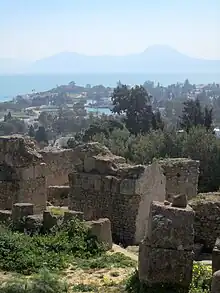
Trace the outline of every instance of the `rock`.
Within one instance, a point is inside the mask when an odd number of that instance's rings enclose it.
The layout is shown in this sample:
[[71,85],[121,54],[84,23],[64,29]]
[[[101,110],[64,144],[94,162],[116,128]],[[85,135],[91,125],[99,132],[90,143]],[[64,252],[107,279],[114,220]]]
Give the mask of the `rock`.
[[165,200],[164,202],[164,206],[165,204],[166,206],[171,204],[169,201]]
[[182,208],[186,208],[187,204],[187,196],[184,194],[181,194],[173,196],[172,206],[175,207]]
[[91,235],[96,236],[98,241],[101,243],[103,243],[106,249],[106,250],[110,250],[112,247],[112,239],[111,224],[110,220],[106,218],[104,218],[94,221],[87,221],[86,224],[89,228]]
[[25,227],[28,232],[32,234],[39,233],[41,231],[43,224],[43,215],[41,214],[37,215],[33,215],[27,216],[26,220]]
[[220,291],[220,270],[218,271],[216,271],[213,275],[211,287],[211,293],[219,293]]

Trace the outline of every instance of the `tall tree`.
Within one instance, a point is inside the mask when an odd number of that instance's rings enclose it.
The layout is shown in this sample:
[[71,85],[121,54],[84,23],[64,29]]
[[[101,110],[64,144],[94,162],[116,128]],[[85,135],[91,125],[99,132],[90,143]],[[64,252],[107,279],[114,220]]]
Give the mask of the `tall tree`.
[[180,127],[188,132],[190,128],[195,127],[199,125],[203,125],[204,120],[203,111],[202,111],[200,103],[198,99],[195,100],[189,99],[183,103],[184,107],[182,112],[182,116],[180,118]]
[[145,133],[149,131],[152,127],[152,123],[153,115],[152,106],[150,102],[151,97],[147,92],[143,86],[136,86],[130,89],[126,85],[122,85],[114,89],[111,99],[112,99],[113,107],[112,112],[120,115],[121,114],[125,115],[125,123],[127,128],[131,133],[136,135],[139,133]]
[[180,127],[188,132],[192,127],[203,126],[204,126],[208,129],[210,129],[212,125],[212,108],[208,108],[206,105],[203,111],[202,107],[198,98],[195,100],[189,99],[183,103],[184,107],[182,112],[182,116],[180,118]]

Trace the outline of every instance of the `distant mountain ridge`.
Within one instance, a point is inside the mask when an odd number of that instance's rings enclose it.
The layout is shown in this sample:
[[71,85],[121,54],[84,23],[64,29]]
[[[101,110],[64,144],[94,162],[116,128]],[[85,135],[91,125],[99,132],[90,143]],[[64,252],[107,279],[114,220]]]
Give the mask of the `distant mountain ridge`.
[[79,73],[115,73],[119,72],[130,73],[196,73],[220,73],[220,60],[208,60],[189,57],[168,46],[158,45],[154,45],[149,47],[141,53],[132,54],[123,56],[110,56],[106,55],[98,56],[91,56],[70,52],[62,52],[52,56],[38,60],[28,64],[19,64],[19,60],[10,60],[10,63],[5,59],[0,59],[0,73],[4,75],[4,71],[15,73],[19,72],[22,73],[34,74]]

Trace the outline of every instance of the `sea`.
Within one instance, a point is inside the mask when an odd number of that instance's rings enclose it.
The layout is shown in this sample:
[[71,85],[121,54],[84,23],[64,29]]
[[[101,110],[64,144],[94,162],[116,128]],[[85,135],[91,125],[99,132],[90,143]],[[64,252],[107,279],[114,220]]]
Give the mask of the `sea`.
[[156,83],[158,82],[166,87],[169,84],[180,82],[184,82],[188,78],[191,83],[200,84],[206,84],[215,82],[220,84],[220,72],[213,74],[199,73],[169,74],[144,73],[134,74],[129,73],[91,74],[63,74],[21,75],[23,74],[15,75],[0,75],[0,101],[4,101],[9,100],[17,95],[22,94],[27,94],[32,92],[33,90],[37,92],[42,91],[48,90],[55,87],[60,85],[67,84],[72,81],[79,85],[85,86],[86,84],[95,85],[102,85],[106,86],[115,87],[119,79],[122,83],[131,85],[138,84],[142,84],[148,80],[154,81]]

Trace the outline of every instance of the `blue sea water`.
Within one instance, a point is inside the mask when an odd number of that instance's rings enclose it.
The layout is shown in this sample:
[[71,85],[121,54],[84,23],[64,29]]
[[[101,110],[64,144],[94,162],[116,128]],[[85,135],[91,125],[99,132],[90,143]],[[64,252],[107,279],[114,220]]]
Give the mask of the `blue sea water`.
[[172,83],[181,82],[188,78],[191,83],[200,84],[205,84],[214,82],[219,83],[220,81],[220,73],[212,74],[166,74],[152,74],[142,73],[138,74],[120,73],[113,74],[66,74],[58,75],[60,74],[48,75],[0,75],[0,99],[1,101],[9,99],[19,94],[25,94],[30,93],[34,90],[37,91],[41,91],[48,90],[62,84],[67,84],[71,81],[75,81],[79,85],[84,85],[88,84],[95,85],[102,84],[106,86],[114,87],[119,80],[123,83],[132,85],[137,84],[143,84],[147,80],[151,80],[160,83],[165,86]]

